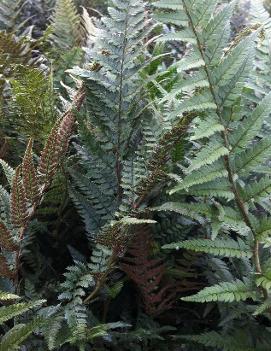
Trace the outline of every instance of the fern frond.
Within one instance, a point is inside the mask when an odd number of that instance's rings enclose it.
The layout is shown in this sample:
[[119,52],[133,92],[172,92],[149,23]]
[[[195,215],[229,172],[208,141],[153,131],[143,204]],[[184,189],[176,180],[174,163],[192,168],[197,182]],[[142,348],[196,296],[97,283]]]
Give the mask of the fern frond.
[[259,180],[246,185],[242,191],[242,193],[244,201],[248,202],[250,201],[254,201],[259,203],[261,199],[262,199],[269,195],[271,190],[271,181],[269,177],[268,176],[264,176]]
[[268,311],[271,307],[271,299],[269,298],[266,300],[260,305],[256,308],[253,314],[256,316],[262,314],[266,312],[268,312]]
[[224,130],[224,126],[220,123],[217,116],[212,114],[207,114],[209,115],[204,118],[199,118],[195,120],[194,121],[196,125],[195,131],[194,132],[190,138],[191,141],[199,140],[205,138],[211,137],[214,133],[220,132]]
[[209,287],[205,288],[196,294],[194,295],[182,298],[183,301],[204,303],[213,301],[222,302],[244,301],[250,298],[255,300],[257,299],[257,295],[255,291],[248,283],[249,282],[244,282],[240,280],[237,280],[232,282],[225,282]]
[[11,80],[11,90],[12,98],[9,104],[10,112],[9,120],[13,128],[19,135],[24,137],[27,139],[31,138],[40,146],[46,139],[56,119],[56,110],[54,105],[56,101],[55,93],[52,88],[51,78],[45,75],[41,69],[27,66],[25,65],[18,65],[14,74]]
[[22,165],[22,176],[25,193],[26,197],[30,203],[34,205],[39,197],[40,195],[40,190],[38,184],[38,178],[36,169],[33,162],[33,156],[32,151],[33,143],[32,139],[30,139],[27,146],[23,160]]
[[28,204],[24,187],[21,175],[21,167],[19,166],[16,170],[11,190],[10,204],[11,212],[11,218],[12,222],[15,227],[24,227],[28,218],[29,213],[28,212]]
[[150,210],[155,211],[166,211],[178,213],[182,215],[195,220],[201,223],[203,220],[203,216],[211,217],[216,214],[215,208],[211,206],[206,204],[194,203],[169,202],[157,207],[150,208]]
[[223,335],[214,331],[209,332],[199,335],[194,335],[180,336],[181,339],[196,343],[201,344],[205,346],[217,349],[218,348],[224,351],[255,351],[254,347],[250,346],[246,339],[244,337],[240,342],[240,337],[235,336]]
[[110,263],[112,255],[112,250],[105,246],[98,243],[93,250],[92,254],[91,259],[90,267],[93,274],[95,274],[95,273],[99,275],[101,273],[107,272],[107,270],[111,268]]
[[267,290],[270,290],[271,286],[271,272],[269,271],[265,271],[262,276],[261,276],[256,279],[256,283],[259,288],[260,286]]
[[234,1],[225,5],[222,10],[217,13],[210,21],[207,26],[203,34],[203,38],[206,48],[205,56],[209,65],[214,65],[218,64],[222,56],[224,50],[229,40],[231,31],[230,24],[230,20],[235,8],[236,4]]
[[183,7],[181,2],[177,0],[159,0],[154,3],[154,6],[157,8],[168,10],[168,9],[173,10],[183,10]]
[[45,304],[46,300],[43,300],[34,302],[26,303],[19,303],[13,304],[9,306],[0,307],[0,324],[2,324],[7,321],[15,317],[23,314],[28,311],[32,309],[41,306],[44,302]]
[[263,163],[270,157],[271,153],[271,145],[270,141],[266,140],[262,140],[248,149],[249,150],[244,151],[238,155],[236,155],[232,162],[235,172],[241,175],[244,174],[249,174],[249,173],[254,171],[256,166]]
[[236,148],[243,148],[247,147],[248,143],[252,141],[257,135],[262,127],[263,123],[270,115],[271,108],[270,103],[271,94],[268,94],[257,106],[250,116],[243,120],[239,128],[235,132],[231,134],[230,139],[231,144],[233,149]]
[[15,170],[7,164],[8,163],[1,159],[0,160],[0,164],[4,172],[6,178],[10,186],[12,186],[13,182],[13,179],[15,175]]
[[251,35],[241,41],[236,47],[227,54],[223,61],[223,63],[216,68],[213,74],[214,83],[217,85],[218,92],[217,94],[220,100],[218,103],[219,106],[230,104],[232,104],[232,100],[236,99],[243,89],[241,85],[247,77],[249,71],[252,67],[252,60],[254,56],[254,41],[256,37],[255,32]]
[[210,141],[210,143],[206,145],[203,149],[198,152],[195,158],[193,158],[191,165],[185,170],[188,174],[193,172],[194,171],[203,167],[204,166],[212,164],[223,156],[228,155],[230,151],[224,146],[220,144],[222,143]]
[[162,249],[175,249],[177,250],[181,248],[197,252],[202,252],[210,254],[217,256],[231,257],[235,257],[239,258],[248,257],[248,258],[252,257],[252,252],[249,246],[242,241],[241,240],[237,241],[230,239],[218,239],[214,240],[206,239],[196,239],[194,240],[188,240],[181,242],[165,245]]
[[196,185],[190,187],[189,190],[181,190],[177,193],[185,195],[189,193],[190,194],[196,196],[207,196],[212,197],[223,198],[227,200],[232,200],[234,197],[229,183],[227,179],[221,179],[218,181],[216,180],[202,184]]
[[12,351],[17,351],[20,346],[35,330],[41,326],[44,322],[42,319],[36,319],[26,324],[18,324],[8,331],[3,337],[0,343],[0,350],[3,351],[9,350]]
[[52,18],[52,24],[53,32],[52,39],[59,49],[64,50],[71,49],[75,46],[80,46],[81,39],[80,26],[80,17],[73,0],[57,0]]
[[270,236],[271,232],[271,218],[270,218],[266,216],[261,216],[259,219],[254,221],[254,229],[256,233],[257,239],[264,242],[264,240]]
[[0,301],[12,301],[20,299],[20,297],[14,294],[1,291],[0,294]]
[[84,100],[85,96],[83,89],[78,91],[76,96],[74,100],[74,104],[64,115],[62,119],[55,124],[47,140],[44,148],[41,154],[38,167],[38,175],[42,183],[46,186],[51,180],[55,174],[58,166],[63,156],[67,150],[70,136],[71,136],[75,120],[74,114],[72,112],[72,108],[79,110]]
[[146,312],[151,315],[157,315],[171,308],[171,307],[174,302],[175,295],[174,291],[171,291],[172,286],[170,284],[162,285],[162,279],[165,272],[165,266],[159,258],[150,258],[151,240],[151,234],[147,227],[146,228],[142,227],[138,232],[121,264],[121,268],[128,276],[131,279],[135,282],[141,294]]
[[227,173],[222,162],[218,161],[219,162],[215,162],[212,166],[205,166],[198,170],[186,176],[183,181],[182,181],[171,190],[170,191],[170,195],[175,193],[181,190],[190,188],[191,186],[208,183],[208,182],[227,177]]

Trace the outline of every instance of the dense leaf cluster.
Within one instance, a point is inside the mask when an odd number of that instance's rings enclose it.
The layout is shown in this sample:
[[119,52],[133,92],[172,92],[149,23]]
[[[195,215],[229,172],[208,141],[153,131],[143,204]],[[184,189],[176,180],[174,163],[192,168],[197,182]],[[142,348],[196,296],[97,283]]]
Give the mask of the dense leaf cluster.
[[0,351],[24,350],[53,351],[127,350],[144,351],[160,350],[185,351],[270,351],[271,317],[271,207],[270,203],[271,113],[270,47],[271,19],[263,1],[175,0],[113,0],[109,1],[43,0],[32,2],[0,0],[0,336]]

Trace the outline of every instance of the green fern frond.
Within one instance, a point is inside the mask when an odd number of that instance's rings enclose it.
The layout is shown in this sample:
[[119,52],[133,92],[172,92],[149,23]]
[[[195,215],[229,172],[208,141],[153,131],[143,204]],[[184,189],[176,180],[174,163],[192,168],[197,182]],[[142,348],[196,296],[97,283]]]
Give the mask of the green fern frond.
[[271,218],[266,216],[262,216],[258,219],[254,220],[254,227],[256,234],[258,240],[264,242],[266,238],[268,238],[271,234]]
[[[171,41],[175,41],[186,42],[192,44],[196,44],[196,40],[193,35],[192,31],[188,29],[184,29],[175,33],[169,33],[164,35],[158,39],[158,41],[165,42]],[[175,20],[176,22],[176,19]]]
[[14,294],[1,291],[0,292],[0,301],[10,301],[8,300],[12,301],[20,299],[20,297]]
[[121,223],[123,223],[125,225],[136,225],[151,224],[155,224],[156,222],[155,220],[147,219],[142,219],[130,217],[124,217],[121,219]]
[[80,17],[73,0],[57,0],[52,18],[52,31],[53,29],[52,39],[59,49],[65,50],[70,49],[76,46],[80,46],[81,39],[80,26]]
[[227,173],[222,162],[218,161],[211,166],[205,166],[198,170],[188,175],[172,189],[171,189],[169,193],[171,195],[181,190],[190,188],[191,187],[195,185],[204,184],[218,179],[227,177]]
[[197,111],[198,112],[208,111],[208,112],[216,110],[216,106],[213,102],[210,93],[206,93],[204,94],[191,96],[193,97],[186,99],[176,105],[176,109],[171,114],[171,118],[181,117],[180,116],[185,113]]
[[242,189],[242,193],[244,201],[248,202],[251,201],[260,202],[260,200],[264,198],[270,194],[271,188],[271,181],[269,177],[265,176],[258,180],[259,181],[252,182],[248,184]]
[[55,93],[52,89],[52,83],[49,78],[44,75],[39,69],[19,66],[16,70],[16,77],[11,80],[12,100],[10,103],[10,118],[12,118],[12,124],[17,133],[26,138],[32,138],[36,141],[43,143],[45,139],[48,135],[56,119],[57,115],[54,105],[55,101]]
[[158,207],[154,207],[149,209],[149,210],[156,211],[163,211],[174,212],[197,221],[200,223],[203,222],[204,215],[210,218],[216,214],[216,209],[210,205],[198,203],[193,203],[187,204],[189,203],[172,202],[168,202]]
[[232,163],[234,168],[235,172],[241,175],[244,174],[249,174],[249,173],[254,171],[256,166],[263,163],[271,156],[271,142],[267,140],[262,140],[247,150],[235,156],[235,157]]
[[212,164],[223,156],[224,156],[229,154],[229,150],[224,146],[220,143],[216,141],[210,141],[210,143],[206,145],[203,149],[198,152],[195,158],[193,158],[191,165],[185,170],[188,174],[203,167],[204,166]]
[[239,128],[235,132],[231,134],[230,139],[231,144],[233,149],[236,148],[243,148],[247,147],[248,143],[252,141],[257,135],[262,127],[263,123],[270,115],[271,108],[270,104],[271,92],[260,102],[250,116],[243,120]]
[[155,2],[154,5],[157,8],[164,9],[169,10],[167,9],[174,10],[183,10],[183,7],[181,2],[177,0],[162,0]]
[[200,344],[210,348],[220,349],[224,351],[256,351],[255,347],[250,346],[246,339],[242,337],[242,340],[236,336],[223,335],[214,331],[209,332],[199,335],[194,335],[180,336],[181,339]]
[[213,76],[214,82],[217,86],[218,91],[217,95],[219,100],[217,102],[218,106],[229,105],[235,100],[242,91],[242,84],[245,80],[249,72],[252,68],[253,59],[254,55],[254,40],[256,39],[256,35],[254,32],[252,35],[247,37],[240,42],[229,54],[227,54],[222,62],[214,71]]
[[257,286],[260,286],[267,290],[270,290],[271,288],[271,272],[269,271],[265,272],[264,271],[263,275],[257,278],[256,281]]
[[232,230],[238,233],[243,236],[247,236],[251,231],[251,228],[247,226],[247,225],[244,221],[242,216],[239,211],[234,209],[234,208],[227,206],[219,206],[219,220],[224,228],[227,230]]
[[269,311],[271,307],[271,299],[269,298],[266,300],[260,305],[256,308],[253,314],[256,316],[264,313]]
[[94,274],[97,273],[102,273],[107,271],[109,267],[110,263],[111,262],[109,262],[112,256],[112,250],[105,246],[100,244],[97,244],[92,253],[90,266],[91,270]]
[[199,118],[194,121],[196,126],[195,125],[195,130],[190,138],[191,141],[194,141],[210,137],[216,133],[224,130],[224,126],[220,123],[217,116],[213,114],[207,114],[209,115],[205,117],[207,118]]
[[190,194],[196,196],[207,196],[212,197],[223,198],[227,200],[232,200],[234,197],[229,183],[227,179],[226,179],[221,178],[218,182],[217,180],[209,182],[203,184],[195,185],[190,187],[189,190],[181,190],[177,193],[185,195],[189,193]]
[[40,319],[35,319],[27,324],[17,324],[4,335],[0,343],[0,351],[6,351],[8,350],[13,351],[17,351],[23,342],[36,330],[44,323],[44,320]]
[[248,282],[244,282],[240,280],[237,280],[232,282],[225,282],[209,287],[205,288],[196,294],[194,295],[182,298],[183,301],[192,302],[197,302],[202,303],[215,301],[218,302],[225,302],[229,303],[235,301],[244,301],[250,299],[257,300],[257,294],[255,290]]
[[206,58],[209,65],[214,65],[218,64],[221,59],[224,50],[228,43],[230,36],[231,31],[230,24],[230,20],[234,11],[236,4],[237,3],[233,1],[225,5],[221,11],[213,17],[212,17],[205,30],[203,34],[204,38],[204,42],[206,46]]
[[28,311],[32,309],[33,308],[40,307],[44,302],[45,304],[46,300],[41,300],[39,301],[27,303],[19,303],[13,304],[9,306],[5,306],[0,308],[0,324],[2,324],[7,321]]
[[6,178],[10,186],[12,186],[14,175],[15,177],[15,170],[4,161],[5,160],[0,159],[0,164],[4,172]]
[[252,258],[252,252],[249,246],[242,241],[241,240],[237,241],[230,239],[218,239],[214,240],[206,239],[196,239],[194,240],[188,240],[181,242],[169,244],[164,246],[163,249],[175,249],[177,250],[181,248],[197,252],[203,252],[209,254],[216,255],[214,256],[233,257],[241,258],[245,257]]

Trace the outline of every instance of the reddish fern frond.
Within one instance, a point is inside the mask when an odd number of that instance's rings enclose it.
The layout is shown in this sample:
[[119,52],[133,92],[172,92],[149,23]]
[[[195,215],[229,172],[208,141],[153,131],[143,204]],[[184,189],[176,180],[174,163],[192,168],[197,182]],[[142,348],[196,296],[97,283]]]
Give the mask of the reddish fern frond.
[[56,171],[58,163],[58,149],[59,139],[58,135],[59,125],[59,120],[54,126],[52,129],[50,134],[47,140],[44,148],[41,153],[38,169],[38,174],[40,179],[40,183],[43,184],[47,184],[53,177]]
[[1,221],[0,224],[0,247],[6,250],[11,252],[15,252],[18,250],[18,246],[14,243],[13,238],[11,233]]
[[152,242],[150,230],[143,228],[135,237],[121,265],[121,269],[126,273],[131,280],[135,282],[140,292],[144,304],[145,312],[150,315],[155,316],[160,314],[171,308],[175,301],[176,293],[172,289],[174,284],[168,283],[164,283],[165,265],[161,259],[151,258],[150,257]]
[[[74,108],[79,111],[86,95],[83,86],[77,93],[69,110],[64,114],[63,118],[56,122],[47,140],[47,142],[41,154],[37,171],[33,161],[33,153],[32,151],[33,141],[30,139],[26,149],[22,164],[16,169],[15,174],[10,181],[11,185],[10,204],[10,221],[14,228],[19,228],[18,232],[19,234],[18,240],[22,240],[29,223],[35,214],[37,207],[41,204],[44,194],[51,183],[63,156],[67,152],[68,144],[75,122]],[[12,279],[18,284],[20,272],[20,248],[15,245],[12,240],[12,236],[8,229],[2,223],[0,226],[0,247],[11,252],[16,252],[15,267],[14,271],[11,271],[4,256],[0,254],[0,276]]]
[[0,255],[0,276],[5,278],[12,279],[14,278],[15,274],[15,272],[10,269],[5,257],[2,255]]
[[11,216],[11,220],[13,225],[18,228],[20,227],[24,227],[27,221],[28,217],[28,204],[22,179],[21,174],[21,166],[20,166],[18,167],[17,167],[13,181],[11,192],[10,200]]
[[34,165],[33,160],[33,155],[32,151],[33,143],[32,139],[30,139],[27,146],[23,160],[22,165],[22,171],[23,183],[25,190],[26,197],[30,202],[33,206],[35,204],[38,199],[40,195],[39,187],[38,183],[37,172]]
[[49,136],[46,144],[44,149],[41,154],[39,166],[38,171],[41,180],[45,185],[50,182],[56,173],[57,169],[62,157],[66,152],[68,148],[69,139],[71,135],[75,119],[72,113],[67,113],[62,120],[57,123],[53,128]]
[[38,172],[41,183],[46,187],[51,181],[55,174],[56,174],[57,168],[63,156],[67,152],[69,140],[71,136],[75,121],[73,109],[79,111],[85,97],[85,93],[83,89],[80,89],[76,95],[72,105],[70,109],[66,112],[61,120],[57,121],[50,134],[48,138],[45,146],[41,154],[40,160],[38,168]]
[[59,133],[59,158],[61,158],[67,152],[69,143],[69,140],[72,134],[72,131],[74,126],[75,120],[74,114],[72,112],[68,112],[64,117],[61,122],[59,128],[58,135]]

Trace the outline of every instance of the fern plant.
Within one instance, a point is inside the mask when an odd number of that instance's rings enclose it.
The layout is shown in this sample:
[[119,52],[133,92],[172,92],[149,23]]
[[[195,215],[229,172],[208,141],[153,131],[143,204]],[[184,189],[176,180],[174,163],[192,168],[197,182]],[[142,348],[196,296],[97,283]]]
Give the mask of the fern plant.
[[[181,41],[190,43],[190,53],[176,64],[183,77],[182,87],[173,92],[178,100],[175,114],[181,115],[187,108],[199,111],[189,131],[190,150],[180,169],[180,173],[175,175],[176,184],[170,191],[175,200],[153,210],[174,211],[199,223],[204,223],[204,237],[168,245],[164,248],[185,249],[225,257],[251,258],[253,269],[244,281],[235,280],[208,287],[194,295],[182,299],[186,301],[205,302],[211,301],[230,302],[251,299],[261,302],[268,299],[270,290],[262,267],[268,255],[269,213],[263,204],[269,195],[269,175],[267,163],[270,158],[270,142],[262,136],[263,124],[268,123],[271,110],[269,94],[261,98],[257,106],[251,105],[250,94],[244,87],[250,78],[255,58],[255,42],[259,33],[256,25],[242,32],[230,43],[230,19],[235,7],[234,2],[224,6],[219,12],[215,11],[218,1],[194,1],[185,0],[178,2],[159,1],[155,5],[159,10],[156,19],[171,23],[181,23],[182,28],[175,32],[164,36],[160,40]],[[193,196],[193,201],[187,201],[187,196]],[[259,214],[256,209],[259,205],[262,209]],[[164,98],[172,99],[170,94]]]
[[[231,18],[244,3],[215,0],[158,0],[146,3],[142,0],[111,0],[106,16],[94,10],[84,1],[58,0],[55,5],[48,27],[41,39],[33,40],[31,28],[19,37],[13,34],[13,25],[0,33],[1,110],[5,121],[3,135],[16,139],[16,154],[9,163],[1,159],[0,214],[0,287],[6,293],[0,293],[1,350],[112,350],[231,350],[270,350],[270,295],[271,283],[270,260],[270,164],[271,144],[269,140],[270,95],[268,42],[270,27],[270,19],[260,0],[252,2],[244,22],[249,26],[238,31]],[[18,144],[31,136],[21,160]],[[0,147],[0,155],[8,156],[5,142]],[[25,297],[21,303],[15,292]],[[57,119],[58,111],[67,110]],[[14,8],[3,2],[8,11]],[[13,169],[9,164],[20,164]]]

